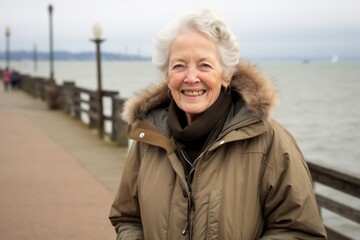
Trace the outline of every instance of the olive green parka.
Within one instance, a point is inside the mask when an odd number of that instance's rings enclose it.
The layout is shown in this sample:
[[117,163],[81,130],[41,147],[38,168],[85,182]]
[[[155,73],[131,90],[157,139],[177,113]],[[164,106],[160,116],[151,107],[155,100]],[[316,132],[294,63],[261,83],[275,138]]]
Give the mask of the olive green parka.
[[296,142],[289,132],[271,118],[270,114],[277,101],[276,91],[272,83],[253,66],[243,62],[238,65],[231,83],[233,89],[236,89],[240,97],[238,101],[234,102],[221,133],[201,154],[195,169],[191,193],[186,182],[182,165],[175,152],[176,147],[167,122],[167,113],[170,99],[167,95],[167,82],[161,82],[140,93],[126,103],[123,116],[129,125],[128,135],[134,142],[129,152],[119,188],[110,212],[110,219],[116,230],[118,239],[136,239],[159,240],[192,239],[196,240],[209,239],[237,240],[268,239],[326,239],[326,235],[315,198],[309,171]]

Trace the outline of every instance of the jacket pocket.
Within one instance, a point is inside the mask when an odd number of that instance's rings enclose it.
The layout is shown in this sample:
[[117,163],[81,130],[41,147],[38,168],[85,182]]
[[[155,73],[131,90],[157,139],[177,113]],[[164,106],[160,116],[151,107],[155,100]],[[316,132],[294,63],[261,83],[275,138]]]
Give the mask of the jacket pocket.
[[207,234],[206,240],[212,240],[219,239],[220,223],[220,213],[221,207],[222,191],[220,190],[215,190],[210,193],[209,206],[208,213]]

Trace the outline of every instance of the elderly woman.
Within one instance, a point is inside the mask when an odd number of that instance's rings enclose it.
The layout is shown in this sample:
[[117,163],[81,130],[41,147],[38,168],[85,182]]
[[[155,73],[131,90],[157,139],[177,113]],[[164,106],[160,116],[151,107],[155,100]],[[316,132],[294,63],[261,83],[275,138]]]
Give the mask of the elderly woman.
[[118,239],[243,239],[326,239],[326,235],[314,195],[308,168],[294,139],[280,124],[271,119],[270,113],[277,101],[276,92],[270,81],[253,67],[245,63],[239,63],[239,53],[237,41],[220,18],[209,10],[183,14],[179,21],[167,27],[158,37],[152,62],[163,72],[165,80],[142,92],[127,102],[123,115],[129,125],[128,135],[134,142],[129,153],[119,189],[110,212],[110,219],[116,230]]

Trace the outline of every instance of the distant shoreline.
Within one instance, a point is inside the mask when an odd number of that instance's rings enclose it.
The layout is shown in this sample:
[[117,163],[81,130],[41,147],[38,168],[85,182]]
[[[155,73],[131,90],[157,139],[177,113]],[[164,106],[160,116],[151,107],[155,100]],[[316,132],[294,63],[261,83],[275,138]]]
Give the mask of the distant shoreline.
[[[67,60],[80,61],[95,60],[96,58],[95,52],[78,52],[58,51],[54,51],[54,60]],[[10,55],[10,60],[13,61],[28,60],[47,61],[49,60],[49,52],[37,52],[37,53],[29,51],[11,51]],[[126,61],[146,61],[151,60],[151,57],[138,55],[107,52],[102,52],[102,60],[107,61],[117,61],[121,60]],[[6,61],[6,52],[0,52],[0,60]]]
[[[253,61],[301,61],[305,64],[318,61],[326,61],[333,62],[334,58],[333,55],[326,56],[322,55],[317,56],[312,56],[308,57],[298,56],[243,56],[242,59]],[[54,60],[59,61],[96,61],[96,56],[95,52],[87,51],[80,52],[60,51],[54,51]],[[21,50],[19,51],[11,51],[10,56],[10,61],[21,61],[25,60],[34,61],[35,59],[40,62],[41,61],[49,61],[49,52],[39,52],[25,51]],[[151,56],[145,56],[141,55],[120,53],[108,52],[102,52],[102,57],[101,55],[103,61],[151,61]],[[360,56],[339,56],[337,61],[341,62],[344,61],[360,61]],[[0,51],[0,61],[6,61],[6,54],[4,51]]]

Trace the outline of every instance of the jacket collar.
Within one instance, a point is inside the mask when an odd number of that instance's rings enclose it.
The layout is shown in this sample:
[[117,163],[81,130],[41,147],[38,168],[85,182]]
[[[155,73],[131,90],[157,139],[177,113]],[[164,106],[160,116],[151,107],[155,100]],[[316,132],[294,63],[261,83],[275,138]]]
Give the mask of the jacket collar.
[[[270,80],[258,70],[255,66],[243,61],[237,65],[237,69],[231,80],[232,88],[236,90],[241,95],[245,102],[246,107],[255,115],[262,120],[269,120],[271,117],[271,113],[278,101],[277,92],[274,86]],[[169,100],[168,94],[168,87],[166,81],[163,80],[139,92],[133,97],[126,101],[122,115],[123,119],[129,124],[130,124],[138,120],[143,120],[149,111],[166,102]]]

